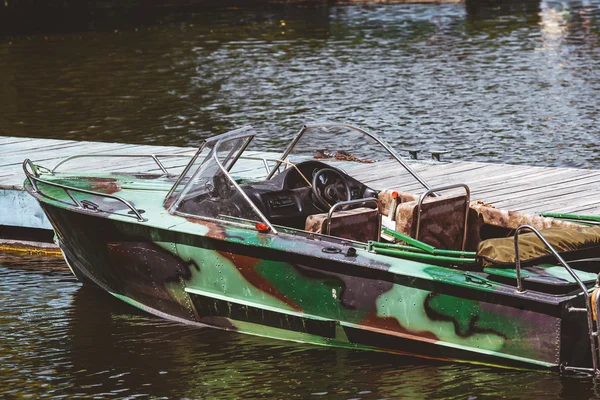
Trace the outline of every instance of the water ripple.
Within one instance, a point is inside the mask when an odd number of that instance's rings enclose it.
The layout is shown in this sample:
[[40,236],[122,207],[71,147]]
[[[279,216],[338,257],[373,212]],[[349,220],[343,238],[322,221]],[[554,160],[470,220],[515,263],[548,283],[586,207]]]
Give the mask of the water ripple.
[[257,398],[412,399],[436,398],[455,399],[498,398],[527,398],[546,399],[595,398],[594,382],[588,378],[561,377],[550,373],[507,370],[469,365],[440,363],[409,357],[311,346],[177,324],[142,313],[98,290],[86,288],[68,278],[69,274],[62,260],[0,256],[0,318],[0,374],[2,381],[0,395],[8,397],[63,398],[228,398],[251,399]]
[[2,47],[0,83],[6,117],[0,121],[0,133],[25,136],[34,134],[62,138],[197,146],[201,138],[249,123],[271,135],[258,143],[262,149],[276,149],[306,121],[348,121],[380,133],[396,147],[448,148],[455,159],[594,168],[599,158],[596,121],[599,109],[599,85],[596,78],[600,57],[598,34],[599,2],[564,2],[529,3],[514,12],[490,11],[467,13],[463,4],[427,4],[294,7],[269,9],[211,10],[189,17],[189,21],[144,28],[138,31],[98,32],[48,37],[13,38],[10,48]]
[[[172,145],[195,145],[209,135],[250,123],[269,136],[256,144],[263,149],[281,149],[304,121],[347,121],[378,132],[396,147],[449,148],[454,159],[595,168],[599,160],[597,119],[600,109],[600,84],[596,76],[600,66],[600,1],[545,1],[540,4],[515,3],[516,10],[503,10],[504,5],[468,11],[464,4],[432,4],[277,7],[266,9],[209,10],[191,16],[183,23],[169,23],[129,30],[11,38],[12,45],[0,44],[0,134]],[[323,398],[346,399],[445,398],[450,399],[501,398],[573,399],[598,397],[593,380],[526,371],[501,370],[478,366],[434,363],[412,358],[303,345],[179,325],[143,314],[99,291],[81,287],[59,260],[0,255],[0,396],[11,398]]]

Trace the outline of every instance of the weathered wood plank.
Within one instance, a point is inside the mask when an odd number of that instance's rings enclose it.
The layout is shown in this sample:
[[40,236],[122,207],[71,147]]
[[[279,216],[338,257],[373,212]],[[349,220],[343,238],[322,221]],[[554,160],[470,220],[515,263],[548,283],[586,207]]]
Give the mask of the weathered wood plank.
[[29,141],[35,140],[31,138],[7,137],[0,137],[0,146],[9,145],[14,144],[12,143],[17,143]]
[[[554,211],[600,215],[600,171],[567,168],[535,167],[522,165],[490,164],[474,162],[435,163],[409,162],[412,168],[432,186],[440,186],[455,183],[466,183],[471,189],[472,199],[479,199],[502,208],[528,212]],[[182,154],[182,157],[160,159],[163,164],[171,172],[180,173],[198,148],[190,147],[150,146],[118,143],[68,141],[51,139],[35,139],[15,137],[0,137],[0,188],[21,188],[25,177],[20,164],[28,157],[38,164],[50,167],[69,156],[79,154],[129,154],[133,155],[148,154]],[[425,188],[393,160],[367,164],[330,160],[323,160],[343,169],[358,180],[376,189],[389,188],[421,194]],[[109,163],[107,158],[83,158],[70,161],[60,171],[81,171],[108,172],[120,170],[158,172],[159,168],[151,158],[112,158]],[[236,169],[236,175],[246,177],[263,177],[267,174],[261,160],[241,160]],[[277,158],[279,154],[258,151],[249,154],[256,157]]]
[[[590,205],[595,204],[598,200],[597,193],[585,191],[581,191],[578,193],[568,193],[560,194],[548,199],[531,204],[516,205],[512,208],[516,211],[531,212],[555,212],[576,213],[580,210]],[[597,210],[591,214],[598,215]]]
[[521,190],[514,190],[501,196],[503,202],[526,202],[532,199],[542,199],[551,198],[564,193],[580,193],[583,188],[596,190],[595,191],[600,194],[600,173],[596,176],[581,177],[581,179],[573,179],[564,181],[548,183],[548,181],[531,186]]
[[486,185],[477,186],[489,194],[493,193],[501,196],[507,194],[515,193],[515,190],[519,191],[528,190],[533,187],[548,187],[560,183],[561,185],[569,182],[584,179],[594,174],[588,174],[583,172],[578,175],[572,174],[557,169],[553,171],[546,171],[533,175],[514,174],[514,177],[510,176],[503,180],[496,182],[488,180]]
[[[59,160],[71,155],[82,154],[87,153],[84,149],[71,144],[72,145],[56,145],[49,149],[45,148],[32,148],[10,154],[0,159],[0,166],[16,165],[21,163],[28,158],[38,164],[44,161]],[[95,147],[93,151],[114,151],[114,147],[105,145]],[[127,147],[133,149],[137,147],[134,145],[127,145]]]

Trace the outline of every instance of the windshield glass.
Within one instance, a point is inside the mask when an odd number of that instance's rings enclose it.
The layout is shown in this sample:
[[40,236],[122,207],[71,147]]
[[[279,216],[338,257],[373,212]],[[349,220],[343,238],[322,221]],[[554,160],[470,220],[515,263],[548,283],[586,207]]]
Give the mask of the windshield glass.
[[227,169],[232,168],[241,153],[247,146],[255,134],[253,128],[243,128],[232,132],[209,139],[186,168],[169,197],[174,200],[170,210],[188,215],[215,219],[220,218],[228,218],[256,221],[264,220],[260,213],[248,199],[230,175]]
[[[372,188],[380,190],[395,186],[408,180],[415,189],[422,189],[423,185],[402,166],[403,161],[398,159],[392,154],[393,150],[386,149],[387,144],[382,143],[374,136],[358,128],[345,125],[324,124],[307,126],[300,134],[299,139],[285,159],[285,161],[295,164],[308,160],[319,160],[341,169],[353,177],[367,184]],[[375,166],[367,167],[365,166],[376,163],[376,169],[386,170],[392,169],[398,172],[390,179],[374,179],[373,170]],[[280,165],[280,169],[291,165],[284,162]],[[401,181],[399,175],[408,178]]]

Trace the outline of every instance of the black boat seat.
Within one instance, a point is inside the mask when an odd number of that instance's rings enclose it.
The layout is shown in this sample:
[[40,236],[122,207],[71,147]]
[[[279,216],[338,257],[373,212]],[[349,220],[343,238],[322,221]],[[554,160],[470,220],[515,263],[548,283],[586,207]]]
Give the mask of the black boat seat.
[[327,234],[328,224],[330,225],[329,230],[329,235],[361,242],[366,242],[370,240],[378,240],[379,234],[379,219],[378,210],[371,208],[362,207],[354,209],[334,212],[330,222],[327,221],[327,213],[314,214],[307,217],[305,225],[305,230],[309,232]]

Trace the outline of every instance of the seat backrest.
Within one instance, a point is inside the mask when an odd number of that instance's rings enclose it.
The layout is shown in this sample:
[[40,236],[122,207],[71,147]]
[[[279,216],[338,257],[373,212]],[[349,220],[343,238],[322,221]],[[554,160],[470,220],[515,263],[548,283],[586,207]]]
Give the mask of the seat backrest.
[[399,203],[396,213],[396,231],[407,235],[440,249],[455,250],[461,250],[464,233],[467,204],[469,200],[466,194],[425,198],[421,206],[420,224],[417,224],[418,214],[418,201]]
[[496,208],[479,201],[473,201],[470,205],[469,226],[468,241],[467,248],[472,251],[476,250],[481,241],[496,237],[502,237],[514,234],[510,232],[525,224],[533,226],[536,230],[542,230],[550,228],[559,227],[565,229],[578,229],[581,225],[557,219]]
[[307,217],[305,226],[305,230],[309,232],[327,234],[329,225],[329,235],[361,242],[366,242],[370,240],[378,240],[380,228],[379,214],[377,209],[361,207],[349,210],[339,211],[333,213],[330,221],[328,223],[327,213],[315,214]]
[[508,210],[500,209],[475,201],[471,203],[470,208],[476,213],[482,224],[492,225],[509,229],[516,229],[520,226],[526,224],[530,225],[539,230],[546,229],[553,227],[560,227],[568,229],[576,229],[582,225],[549,217],[544,217],[532,214],[527,214]]

